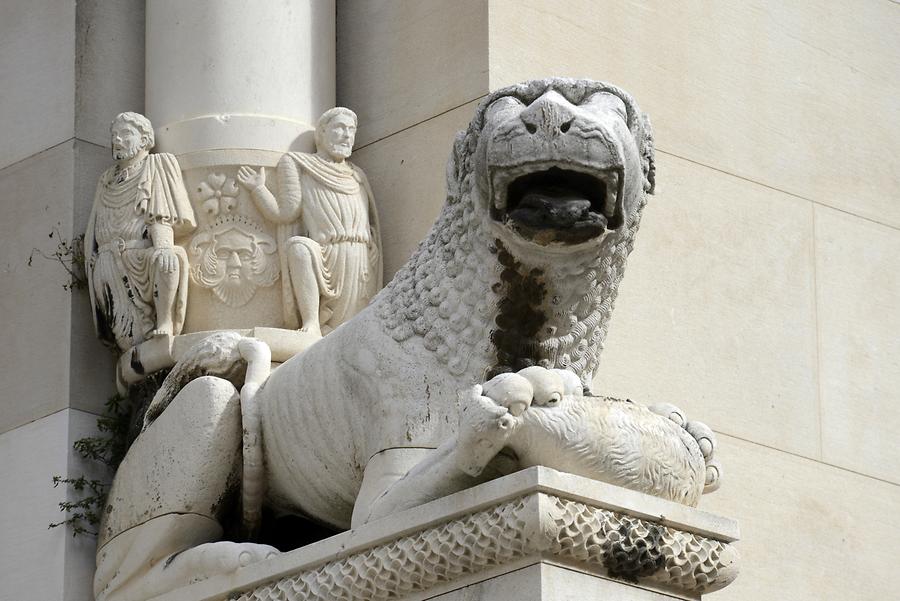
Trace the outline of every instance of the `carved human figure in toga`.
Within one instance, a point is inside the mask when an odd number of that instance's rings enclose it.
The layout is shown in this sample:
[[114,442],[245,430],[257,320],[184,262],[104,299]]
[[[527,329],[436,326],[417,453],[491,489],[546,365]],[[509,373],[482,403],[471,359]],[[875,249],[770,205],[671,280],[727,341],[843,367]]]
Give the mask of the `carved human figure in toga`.
[[370,187],[362,170],[349,162],[357,126],[357,117],[351,110],[339,107],[325,112],[318,121],[315,134],[317,152],[313,154],[293,152],[283,155],[276,168],[277,198],[267,187],[264,167],[257,172],[246,166],[240,168],[237,179],[249,192],[259,210],[265,218],[278,224],[278,242],[282,265],[284,293],[285,325],[320,336],[329,332],[364,308],[382,285],[382,258],[377,216]]
[[175,155],[165,153],[149,154],[155,142],[153,129],[148,119],[138,113],[126,112],[117,115],[110,126],[112,154],[116,164],[105,171],[99,180],[85,238],[86,267],[95,324],[100,337],[124,350],[155,336],[173,336],[179,334],[183,325],[186,301],[188,268],[185,251],[174,243],[175,236],[191,231],[197,226]]

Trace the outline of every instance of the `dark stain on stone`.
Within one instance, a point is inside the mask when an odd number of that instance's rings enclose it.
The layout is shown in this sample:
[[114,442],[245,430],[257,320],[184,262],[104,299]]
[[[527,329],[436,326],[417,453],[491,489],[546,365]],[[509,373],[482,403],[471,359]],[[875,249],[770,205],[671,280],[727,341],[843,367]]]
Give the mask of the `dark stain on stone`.
[[140,360],[139,353],[139,347],[137,346],[132,349],[130,360],[130,365],[136,374],[141,375],[145,375],[145,370]]
[[490,378],[500,373],[515,371],[534,365],[547,358],[539,345],[538,333],[543,330],[547,321],[547,316],[542,306],[547,293],[543,270],[528,268],[520,264],[506,249],[500,240],[496,240],[497,258],[503,268],[500,275],[500,282],[494,284],[492,289],[502,297],[498,302],[498,313],[495,319],[496,328],[491,334],[491,340],[496,352],[496,363],[487,369],[486,378]]
[[170,566],[171,564],[183,551],[179,551],[171,555],[166,559],[164,564],[163,567],[164,570]]
[[118,349],[113,330],[111,325],[115,319],[114,315],[113,300],[112,293],[108,285],[104,285],[101,293],[104,303],[97,302],[94,310],[99,338],[105,343]]
[[664,528],[653,524],[646,525],[647,534],[636,532],[630,525],[623,523],[616,532],[610,533],[609,542],[604,548],[601,555],[601,559],[610,576],[632,583],[637,583],[639,579],[648,577],[664,567],[665,559],[661,547],[664,532]]
[[127,443],[129,447],[140,433],[142,428],[145,414],[154,396],[159,389],[171,369],[164,369],[153,373],[129,388],[128,399],[131,412],[127,437]]

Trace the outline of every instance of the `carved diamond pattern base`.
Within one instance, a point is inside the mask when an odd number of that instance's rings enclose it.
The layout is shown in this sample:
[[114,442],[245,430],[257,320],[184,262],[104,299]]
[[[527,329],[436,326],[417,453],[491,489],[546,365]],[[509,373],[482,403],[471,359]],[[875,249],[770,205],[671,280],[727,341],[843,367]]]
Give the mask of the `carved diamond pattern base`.
[[240,601],[373,600],[396,599],[529,556],[540,557],[552,561],[554,557],[582,565],[588,570],[628,582],[646,584],[678,594],[697,595],[724,587],[737,576],[738,555],[729,544],[627,515],[542,493],[533,493],[370,548],[264,585],[235,597]]

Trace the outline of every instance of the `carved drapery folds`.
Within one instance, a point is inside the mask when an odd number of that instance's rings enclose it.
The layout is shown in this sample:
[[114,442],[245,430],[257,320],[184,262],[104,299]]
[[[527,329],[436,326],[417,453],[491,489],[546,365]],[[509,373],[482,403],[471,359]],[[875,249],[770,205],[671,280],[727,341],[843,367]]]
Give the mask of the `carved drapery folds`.
[[[168,153],[150,154],[156,136],[147,118],[134,112],[120,114],[110,127],[116,164],[100,178],[86,238],[90,290],[98,333],[124,353],[119,364],[119,385],[124,388],[154,371],[172,366],[196,338],[192,333],[231,330],[252,334],[257,327],[281,329],[276,360],[283,362],[360,311],[382,286],[380,235],[373,195],[363,172],[348,161],[355,137],[356,115],[340,107],[324,113],[316,130],[317,152],[279,154],[267,151],[204,151],[177,157]],[[276,166],[278,177],[266,184],[265,169]],[[253,174],[252,186],[243,176]]]

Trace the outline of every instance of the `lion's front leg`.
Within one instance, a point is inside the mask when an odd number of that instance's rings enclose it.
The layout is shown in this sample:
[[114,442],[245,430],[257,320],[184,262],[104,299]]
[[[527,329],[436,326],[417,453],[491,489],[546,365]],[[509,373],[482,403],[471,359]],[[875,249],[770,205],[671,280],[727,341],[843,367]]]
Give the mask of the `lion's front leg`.
[[394,513],[404,510],[476,485],[484,479],[482,472],[504,447],[520,422],[519,416],[531,403],[533,396],[532,384],[523,377],[513,374],[501,374],[482,386],[476,385],[459,393],[461,410],[457,434],[436,449],[423,451],[416,457],[417,462],[399,478],[382,484],[383,492],[369,504],[363,497],[356,502],[369,505],[354,508],[354,526]]

